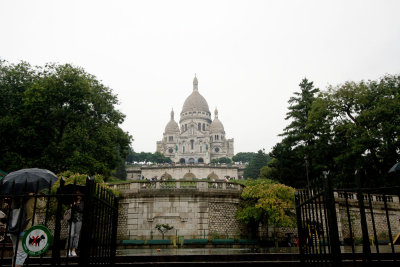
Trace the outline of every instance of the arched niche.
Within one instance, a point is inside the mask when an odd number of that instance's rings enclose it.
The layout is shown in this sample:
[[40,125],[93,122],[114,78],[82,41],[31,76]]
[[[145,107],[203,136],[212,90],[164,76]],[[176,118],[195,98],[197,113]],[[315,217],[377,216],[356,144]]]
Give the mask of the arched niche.
[[185,174],[183,178],[187,180],[193,179],[197,177],[193,174],[194,173],[189,172]]
[[215,180],[219,179],[218,175],[215,174],[214,171],[210,173],[207,177],[207,178],[211,180]]
[[172,177],[169,173],[165,172],[166,173],[162,174],[161,179],[168,180],[172,179]]

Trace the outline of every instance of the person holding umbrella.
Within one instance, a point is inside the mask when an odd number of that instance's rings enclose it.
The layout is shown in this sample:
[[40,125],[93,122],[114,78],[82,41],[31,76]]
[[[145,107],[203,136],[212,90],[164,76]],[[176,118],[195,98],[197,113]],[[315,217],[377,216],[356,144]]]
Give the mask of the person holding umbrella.
[[[23,266],[28,254],[22,249],[22,238],[27,230],[34,225],[38,224],[38,216],[34,216],[37,210],[45,208],[46,204],[43,196],[35,197],[34,193],[29,193],[27,201],[25,197],[17,198],[12,201],[10,221],[8,227],[8,231],[13,244],[13,250],[17,255],[13,257],[13,261],[15,257],[15,267]],[[40,191],[38,195],[42,195]],[[12,211],[19,211],[17,213]]]
[[[32,168],[28,169],[23,169],[9,173],[0,182],[0,193],[10,195],[13,199],[11,207],[8,225],[8,229],[13,245],[14,250],[13,264],[18,267],[23,265],[27,256],[25,252],[22,248],[22,237],[25,231],[37,223],[37,216],[35,216],[35,211],[44,207],[45,205],[44,197],[38,197],[37,194],[43,190],[51,187],[52,184],[57,181],[57,176],[52,172],[45,169]],[[19,195],[18,198],[14,196]]]

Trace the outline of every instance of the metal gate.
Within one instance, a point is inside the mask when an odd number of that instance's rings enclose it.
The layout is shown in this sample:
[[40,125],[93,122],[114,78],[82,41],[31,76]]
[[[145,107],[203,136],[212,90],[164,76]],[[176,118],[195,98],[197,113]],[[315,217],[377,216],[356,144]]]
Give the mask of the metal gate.
[[400,187],[384,188],[364,188],[334,189],[327,174],[323,178],[315,180],[309,188],[297,191],[295,196],[297,221],[299,238],[299,246],[302,263],[326,266],[356,265],[381,262],[400,261],[400,205],[399,201]]
[[[29,199],[34,202],[33,217],[30,219],[37,224],[42,225],[49,229],[53,239],[52,243],[47,252],[39,256],[33,257],[29,256],[25,263],[29,266],[93,266],[102,265],[113,266],[115,261],[116,239],[118,216],[118,197],[114,195],[112,191],[88,177],[86,181],[85,190],[82,194],[72,192],[65,192],[64,181],[60,180],[60,186],[56,193],[51,193],[49,187],[46,193],[35,192],[37,194],[14,194],[0,195],[0,207],[5,216],[0,222],[0,266],[10,266],[15,259],[15,254],[8,230],[9,217],[11,210],[11,204],[17,200],[24,204]],[[71,246],[71,222],[64,218],[65,212],[68,208],[65,201],[67,199],[73,199],[80,195],[84,202],[82,226],[80,233],[79,244],[76,257],[67,254]],[[44,207],[39,208],[37,204],[41,201],[46,203]],[[25,209],[25,204],[21,206]]]

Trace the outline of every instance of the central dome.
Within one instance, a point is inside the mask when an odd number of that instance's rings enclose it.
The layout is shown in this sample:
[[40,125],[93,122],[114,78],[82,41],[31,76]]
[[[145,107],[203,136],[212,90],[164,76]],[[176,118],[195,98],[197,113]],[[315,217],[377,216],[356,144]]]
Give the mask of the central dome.
[[188,96],[183,105],[182,111],[181,113],[187,112],[190,111],[204,111],[208,113],[210,113],[208,104],[204,97],[198,92],[198,81],[196,77],[195,77],[193,81],[193,92]]
[[197,91],[193,91],[191,95],[188,96],[184,103],[182,110],[182,112],[193,111],[193,110],[198,111],[204,111],[210,113],[208,104],[204,97]]

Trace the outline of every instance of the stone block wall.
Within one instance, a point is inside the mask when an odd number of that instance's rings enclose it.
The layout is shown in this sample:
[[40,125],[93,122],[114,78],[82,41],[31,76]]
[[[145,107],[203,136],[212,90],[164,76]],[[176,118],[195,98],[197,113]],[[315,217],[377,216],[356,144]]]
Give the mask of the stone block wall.
[[236,209],[239,202],[240,191],[228,191],[206,188],[202,189],[154,189],[140,190],[136,193],[122,193],[120,200],[120,206],[117,239],[138,239],[145,240],[162,238],[162,234],[155,228],[157,224],[168,224],[175,228],[165,233],[165,239],[170,239],[176,235],[183,236],[190,239],[199,238],[209,238],[211,233],[217,233],[222,236],[227,234],[231,237],[240,233],[240,224],[235,218]]
[[236,238],[240,237],[241,233],[241,223],[236,220],[235,216],[238,206],[238,200],[234,199],[236,200],[229,202],[224,202],[220,201],[212,200],[208,203],[209,207],[209,231],[211,236],[217,236],[225,238]]
[[[383,240],[388,240],[388,226],[386,212],[383,203],[373,201],[373,218],[375,225],[375,229],[378,239]],[[338,201],[337,206],[337,211],[339,234],[341,239],[350,237],[350,232],[349,221],[346,209],[346,204],[342,201]],[[354,200],[349,200],[349,204],[350,222],[354,238],[361,238],[362,234],[360,216],[360,211],[358,207],[358,202]],[[399,222],[400,216],[400,203],[387,203],[389,220],[393,238],[400,232],[400,226]],[[365,200],[365,210],[369,236],[373,237],[374,232],[372,219],[369,205]]]

